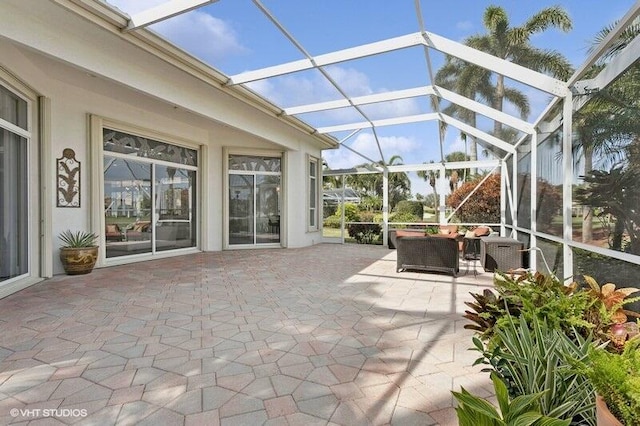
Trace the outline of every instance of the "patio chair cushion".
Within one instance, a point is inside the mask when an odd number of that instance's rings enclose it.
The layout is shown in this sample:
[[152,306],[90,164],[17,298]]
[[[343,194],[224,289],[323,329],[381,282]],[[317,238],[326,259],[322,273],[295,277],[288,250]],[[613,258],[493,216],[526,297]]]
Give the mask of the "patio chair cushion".
[[485,236],[489,235],[492,229],[486,226],[479,226],[473,231],[476,237]]
[[123,238],[123,234],[120,228],[117,224],[106,224],[105,227],[105,237],[106,241],[121,241]]
[[396,230],[396,237],[405,237],[420,236],[424,235],[424,231],[422,230]]
[[140,221],[134,223],[131,228],[131,231],[138,232],[147,232],[149,228],[150,224],[150,222],[146,221]]
[[456,225],[440,225],[439,228],[439,233],[444,235],[451,234],[456,234],[458,231],[458,226]]

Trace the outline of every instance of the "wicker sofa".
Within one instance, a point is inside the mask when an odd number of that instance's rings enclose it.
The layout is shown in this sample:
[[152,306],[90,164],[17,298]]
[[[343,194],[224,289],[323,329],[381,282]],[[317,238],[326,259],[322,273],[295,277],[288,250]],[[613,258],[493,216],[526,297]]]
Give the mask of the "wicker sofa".
[[399,236],[396,241],[397,253],[397,272],[405,270],[419,270],[451,273],[455,278],[459,270],[459,248],[457,239],[441,235],[428,236]]

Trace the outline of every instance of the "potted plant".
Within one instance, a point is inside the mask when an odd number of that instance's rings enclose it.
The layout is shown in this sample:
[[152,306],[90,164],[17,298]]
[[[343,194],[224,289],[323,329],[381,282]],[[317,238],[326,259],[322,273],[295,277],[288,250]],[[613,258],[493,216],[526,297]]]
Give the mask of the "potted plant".
[[77,275],[90,273],[94,267],[97,260],[98,252],[98,248],[96,241],[98,237],[93,233],[82,231],[75,231],[66,230],[59,235],[59,239],[64,243],[60,250],[60,259],[63,265],[65,272],[69,275]]
[[625,343],[623,351],[619,354],[610,351],[603,347],[595,348],[589,352],[585,373],[597,393],[596,408],[596,414],[599,426],[619,425],[636,426],[640,425],[640,380],[640,337],[635,337]]

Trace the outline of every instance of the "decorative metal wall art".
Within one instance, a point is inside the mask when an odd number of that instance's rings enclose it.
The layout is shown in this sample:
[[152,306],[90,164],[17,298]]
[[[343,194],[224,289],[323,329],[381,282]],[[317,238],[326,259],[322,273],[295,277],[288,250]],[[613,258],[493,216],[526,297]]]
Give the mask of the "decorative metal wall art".
[[80,177],[81,163],[75,157],[75,153],[73,149],[67,148],[63,150],[62,157],[56,159],[57,181],[57,207],[69,207],[80,208]]

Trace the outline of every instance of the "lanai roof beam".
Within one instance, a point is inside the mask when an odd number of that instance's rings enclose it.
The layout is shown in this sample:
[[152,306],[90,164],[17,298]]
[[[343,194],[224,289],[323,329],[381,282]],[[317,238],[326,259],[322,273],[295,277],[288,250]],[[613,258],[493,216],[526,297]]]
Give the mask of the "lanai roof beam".
[[414,33],[381,41],[333,52],[283,64],[242,73],[231,76],[228,84],[241,84],[291,73],[329,65],[424,44],[439,51],[477,65],[550,94],[561,97],[566,95],[566,83],[538,72],[480,51],[429,32],[425,31],[421,33]]
[[[375,103],[399,100],[415,97],[424,96],[436,96],[475,112],[513,128],[529,134],[533,133],[533,127],[530,123],[476,101],[460,95],[438,86],[425,86],[408,89],[388,92],[351,98],[351,102],[356,105],[363,105]],[[337,100],[305,105],[294,107],[284,108],[285,114],[292,115],[315,112],[352,106],[347,99]]]
[[151,25],[178,15],[198,8],[207,4],[215,2],[219,0],[171,0],[156,6],[138,13],[130,17],[127,27],[122,30],[125,31],[133,31]]

